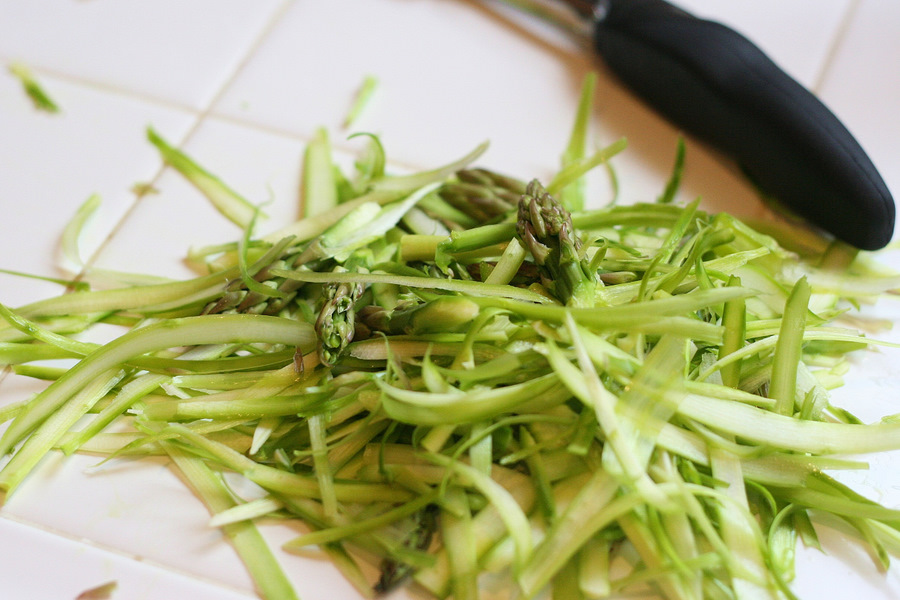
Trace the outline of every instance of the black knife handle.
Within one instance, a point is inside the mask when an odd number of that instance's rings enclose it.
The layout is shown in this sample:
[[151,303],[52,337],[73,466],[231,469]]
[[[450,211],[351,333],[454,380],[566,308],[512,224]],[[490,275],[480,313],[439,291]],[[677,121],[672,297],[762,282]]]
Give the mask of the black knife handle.
[[801,216],[845,242],[866,250],[882,249],[892,238],[895,219],[894,200],[880,175],[855,138],[822,102],[778,67],[758,47],[737,32],[721,24],[698,18],[662,0],[600,0],[596,6],[595,42],[597,50],[611,70],[650,105],[680,127],[735,159],[760,189]]

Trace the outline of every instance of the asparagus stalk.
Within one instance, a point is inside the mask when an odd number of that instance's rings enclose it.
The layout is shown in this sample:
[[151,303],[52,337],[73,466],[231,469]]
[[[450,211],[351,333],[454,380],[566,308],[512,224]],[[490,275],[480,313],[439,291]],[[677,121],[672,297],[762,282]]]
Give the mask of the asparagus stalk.
[[518,237],[530,252],[535,262],[539,265],[542,279],[546,288],[551,290],[563,304],[580,307],[593,307],[597,283],[588,270],[583,258],[581,241],[575,233],[570,213],[542,187],[535,179],[527,187],[519,202],[516,229]]
[[[318,339],[317,350],[320,362],[326,366],[333,366],[353,339],[355,332],[356,315],[355,304],[363,293],[366,287],[361,283],[339,282],[325,285],[322,292],[323,306],[316,320],[315,327]],[[335,273],[348,271],[342,267],[335,267]]]

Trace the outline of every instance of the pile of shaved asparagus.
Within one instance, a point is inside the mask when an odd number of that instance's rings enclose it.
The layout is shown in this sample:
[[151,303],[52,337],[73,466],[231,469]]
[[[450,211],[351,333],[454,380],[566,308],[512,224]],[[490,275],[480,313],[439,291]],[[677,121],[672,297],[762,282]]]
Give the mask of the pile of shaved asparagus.
[[[384,150],[373,135],[353,174],[345,176],[332,162],[324,133],[306,150],[308,217],[264,239],[253,237],[257,209],[152,131],[159,152],[246,232],[235,244],[197,250],[190,257],[208,273],[186,281],[71,292],[12,310],[0,305],[0,361],[20,373],[53,380],[37,397],[1,408],[0,499],[16,490],[49,451],[92,452],[114,459],[168,454],[245,561],[263,599],[296,598],[278,550],[269,547],[254,523],[270,517],[299,519],[310,531],[283,546],[288,553],[319,546],[366,598],[402,584],[458,600],[479,598],[486,573],[507,583],[492,586],[496,597],[587,599],[647,588],[668,599],[790,598],[795,543],[817,544],[814,520],[824,514],[844,521],[887,567],[889,552],[900,548],[900,512],[869,501],[825,473],[828,469],[862,466],[841,456],[900,448],[900,421],[865,425],[829,402],[829,389],[840,385],[848,354],[876,342],[837,323],[847,308],[898,286],[897,278],[873,267],[869,257],[848,255],[840,273],[811,266],[735,218],[672,203],[682,160],[660,202],[584,210],[584,174],[623,148],[622,142],[595,152],[585,151],[582,110],[561,172],[543,186],[471,167],[484,148],[442,169],[405,175],[386,175]],[[123,327],[124,333],[104,346],[78,341],[76,334],[103,322]],[[254,497],[239,498],[222,476],[237,472],[259,489]],[[46,360],[75,358],[72,368],[46,367]]]

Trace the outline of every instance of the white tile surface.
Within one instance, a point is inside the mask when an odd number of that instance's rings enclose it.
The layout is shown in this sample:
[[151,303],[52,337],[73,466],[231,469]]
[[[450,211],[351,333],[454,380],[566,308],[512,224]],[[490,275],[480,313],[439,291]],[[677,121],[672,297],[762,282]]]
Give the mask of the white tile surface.
[[726,0],[683,0],[680,5],[693,11],[698,16],[719,21],[739,31],[748,37],[792,76],[808,86],[815,85],[834,39],[852,5],[853,0],[766,0],[751,2],[730,2]]
[[[178,172],[169,168],[154,185],[160,192],[142,198],[130,218],[116,233],[95,264],[104,269],[129,270],[140,264],[143,272],[158,275],[187,277],[193,272],[182,262],[191,247],[231,242],[239,238],[243,231],[223,216]],[[300,168],[304,144],[294,138],[216,119],[207,119],[192,135],[183,150],[204,168],[220,176],[225,183],[253,204],[264,204],[263,209],[268,218],[258,221],[257,234],[264,235],[296,219],[299,213]]]
[[[380,133],[393,159],[417,165],[433,164],[466,153],[487,138],[493,143],[488,159],[496,168],[532,172],[544,170],[554,164],[568,132],[571,112],[559,112],[555,107],[569,104],[591,62],[568,46],[550,46],[505,24],[503,20],[474,2],[411,2],[407,0],[353,1],[345,2],[296,2],[215,108],[214,112],[307,136],[320,124],[338,130],[354,94],[366,75],[375,75],[380,82],[372,103],[358,123],[358,129]],[[296,59],[286,64],[285,55]],[[528,65],[527,71],[515,66]]]
[[4,0],[0,5],[0,57],[25,60],[38,67],[99,84],[146,95],[197,109],[203,109],[230,76],[282,4],[282,0],[194,0],[190,2],[167,0],[150,2],[110,0]]
[[[0,236],[0,267],[44,275],[59,275],[60,253],[58,243],[62,230],[82,203],[92,194],[100,194],[103,203],[83,233],[82,258],[89,258],[134,202],[133,184],[153,178],[163,164],[157,153],[145,140],[145,127],[151,123],[167,136],[180,140],[195,119],[194,115],[118,93],[100,91],[35,71],[35,75],[61,108],[61,113],[53,114],[34,110],[17,82],[4,67],[0,73],[0,204],[3,208],[4,235]],[[58,290],[51,286],[0,274],[0,301],[14,306]]]
[[[235,240],[239,233],[171,168],[157,178],[161,164],[156,152],[144,139],[144,128],[151,124],[204,165],[253,202],[272,200],[263,233],[295,218],[303,143],[320,124],[330,127],[335,145],[346,146],[340,124],[363,77],[374,74],[381,83],[355,129],[381,133],[390,158],[400,165],[433,166],[456,158],[487,137],[493,145],[482,163],[524,178],[552,174],[569,131],[581,78],[597,65],[554,30],[473,0],[218,1],[140,3],[133,0],[0,0],[0,63],[16,58],[30,64],[64,112],[56,117],[33,111],[13,77],[0,74],[0,267],[55,275],[58,234],[76,206],[95,190],[104,196],[103,209],[86,233],[84,252],[88,255],[112,232],[96,262],[97,266],[177,277],[191,274],[181,261],[189,246]],[[51,457],[0,512],[0,581],[16,580],[15,596],[32,600],[67,598],[113,578],[121,582],[115,600],[181,598],[236,600],[250,595],[251,584],[230,547],[206,527],[206,510],[160,462],[119,462],[88,474],[96,459]],[[683,0],[684,7],[739,28],[803,83],[823,82],[820,91],[872,155],[896,195],[900,189],[900,122],[895,113],[900,103],[900,48],[895,31],[900,15],[894,0],[760,0],[752,3],[721,0]],[[654,199],[669,173],[677,131],[635,100],[600,68],[594,126],[598,145],[626,136],[631,147],[616,162],[623,202]],[[900,593],[897,570],[882,575],[837,532],[825,531],[822,538],[832,557],[801,551],[797,587],[803,597],[896,598]],[[682,200],[701,195],[707,208],[753,215],[764,212],[754,192],[727,162],[690,140]],[[892,354],[867,355],[838,396],[840,402],[873,419],[895,410]],[[303,598],[356,598],[342,578],[323,562],[287,557],[285,563]],[[900,504],[891,456],[884,456],[856,484],[892,506]],[[0,301],[16,305],[57,291],[54,286],[0,275]],[[42,386],[11,375],[0,381],[0,405],[28,396]],[[143,197],[121,226],[115,226],[133,204],[132,183],[152,180],[161,193]],[[292,532],[267,526],[264,533],[277,544]],[[893,320],[900,318],[895,307],[874,311]],[[607,199],[602,175],[594,182],[599,198]]]
[[900,74],[900,38],[896,33],[900,20],[900,4],[891,0],[862,0],[855,12],[821,88],[821,96],[854,134],[866,150],[885,179],[896,200],[900,193],[900,126]]
[[[358,128],[381,133],[391,157],[417,166],[444,159],[447,151],[460,155],[485,138],[492,142],[484,162],[499,170],[544,177],[554,169],[568,133],[581,80],[589,71],[604,68],[551,30],[537,26],[522,29],[502,12],[475,2],[412,3],[407,0],[362,1],[338,3],[296,2],[214,109],[216,113],[307,136],[320,123],[337,130],[344,117],[350,99],[366,75],[377,74],[381,85]],[[773,0],[752,4],[695,0],[684,5],[699,14],[737,27],[755,40],[788,71],[809,84],[815,80],[849,2],[845,0],[780,2]],[[626,135],[632,149],[618,161],[625,200],[646,200],[657,195],[659,177],[670,168],[676,132],[604,73],[598,87],[597,139],[600,146]],[[695,143],[684,193],[709,199],[717,208],[756,211],[755,193],[717,157]],[[312,57],[291,68],[289,77],[280,72],[285,56]],[[332,33],[325,44],[313,32],[324,30]],[[330,59],[317,59],[326,48]]]
[[[167,460],[120,461],[91,473],[91,468],[99,462],[97,457],[77,456],[71,461],[55,455],[47,458],[28,483],[7,501],[3,511],[24,521],[38,523],[76,539],[84,538],[137,557],[178,569],[187,564],[191,573],[232,586],[250,590],[252,586],[239,560],[218,532],[204,525],[209,513],[167,466]],[[172,545],[172,539],[180,539],[180,543]],[[59,506],[67,506],[66,511],[60,511]]]
[[[45,600],[74,599],[86,591],[115,581],[116,587],[111,597],[117,600],[171,600],[175,598],[189,598],[193,600],[249,600],[253,595],[208,582],[148,563],[139,557],[130,557],[54,533],[0,516],[0,576],[4,583],[4,598],[27,600]],[[39,557],[45,567],[36,571],[33,559]]]

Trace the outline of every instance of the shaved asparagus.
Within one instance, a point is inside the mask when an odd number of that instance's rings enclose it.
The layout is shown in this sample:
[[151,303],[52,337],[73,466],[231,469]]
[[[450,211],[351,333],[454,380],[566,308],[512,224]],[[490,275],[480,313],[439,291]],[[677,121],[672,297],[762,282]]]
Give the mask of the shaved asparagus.
[[147,132],[148,139],[159,151],[163,159],[186,178],[227,218],[241,228],[247,228],[256,210],[251,203],[229,187],[220,179],[207,171],[181,150],[172,146],[153,129],[149,128]]
[[334,170],[331,160],[331,148],[327,131],[323,129],[318,129],[314,138],[307,146],[304,156],[304,178],[302,188],[302,205],[301,216],[306,217],[322,213],[332,209],[338,202],[338,192],[334,177]]
[[[568,145],[562,155],[561,166],[561,171],[583,160],[588,142],[590,115],[594,104],[593,96],[597,83],[595,74],[591,74],[582,81],[581,97],[569,141]],[[558,187],[561,204],[569,211],[583,210],[586,203],[586,184],[584,178],[581,177]]]
[[343,121],[343,127],[348,128],[354,125],[365,109],[370,102],[378,86],[378,79],[371,75],[367,75],[362,82],[354,100]]
[[[441,167],[417,173],[389,174],[382,145],[375,135],[353,174],[338,171],[323,129],[311,142],[304,158],[308,217],[259,240],[253,236],[257,209],[150,130],[152,144],[244,232],[233,243],[198,249],[190,257],[210,274],[187,281],[147,283],[106,290],[82,289],[13,309],[0,304],[0,363],[51,383],[33,399],[0,406],[0,421],[9,422],[0,440],[0,500],[16,492],[48,452],[91,452],[108,459],[169,455],[244,561],[262,598],[291,600],[298,594],[256,522],[268,518],[297,520],[308,529],[281,549],[299,555],[318,545],[362,595],[371,596],[413,579],[435,597],[479,598],[485,570],[502,579],[510,597],[579,599],[648,590],[666,599],[734,598],[744,600],[789,598],[796,538],[816,544],[815,521],[822,515],[852,528],[883,568],[900,548],[900,511],[867,500],[826,473],[866,466],[851,455],[900,449],[900,423],[895,418],[867,426],[830,402],[829,393],[848,371],[841,354],[895,346],[830,322],[858,303],[895,287],[900,279],[870,261],[833,249],[810,265],[732,216],[705,214],[696,202],[680,207],[676,191],[686,158],[679,142],[672,177],[657,203],[589,209],[582,175],[623,149],[623,141],[591,153],[587,146],[591,81],[587,81],[563,166],[546,186],[471,166],[486,146]],[[103,345],[73,337],[96,325],[125,326],[125,333]],[[244,501],[226,487],[223,473],[252,482],[264,495]],[[69,256],[77,264],[76,239],[90,202],[65,233]],[[59,359],[74,361],[74,367],[42,363]]]
[[[283,600],[296,600],[298,597],[289,580],[265,540],[252,522],[245,520],[225,523],[220,526],[223,532],[232,542],[237,552],[252,575],[262,597]],[[164,447],[169,456],[211,513],[220,514],[235,507],[234,501],[221,478],[215,473],[199,458],[167,442]]]
[[43,88],[26,65],[18,62],[9,65],[8,69],[11,74],[19,79],[26,94],[36,109],[50,113],[57,113],[60,111],[59,107]]

